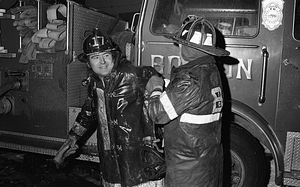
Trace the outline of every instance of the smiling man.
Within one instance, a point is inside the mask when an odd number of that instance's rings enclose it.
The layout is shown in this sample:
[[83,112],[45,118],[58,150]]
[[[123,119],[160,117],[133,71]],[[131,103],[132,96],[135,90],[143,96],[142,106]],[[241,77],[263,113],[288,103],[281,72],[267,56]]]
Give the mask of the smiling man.
[[97,142],[98,146],[103,186],[106,187],[125,187],[129,186],[146,187],[158,187],[162,185],[162,180],[150,181],[144,171],[143,165],[140,157],[140,153],[145,144],[151,142],[154,136],[153,124],[149,119],[144,103],[145,88],[148,81],[153,75],[161,76],[151,67],[137,67],[132,65],[131,62],[122,57],[117,47],[108,36],[95,29],[93,33],[84,40],[83,45],[83,53],[78,56],[79,61],[86,63],[88,67],[93,71],[89,79],[89,94],[81,111],[78,115],[66,141],[58,151],[54,160],[58,166],[62,163],[67,156],[76,152],[77,148],[76,141],[80,139],[87,131],[95,125],[97,125]]
[[92,70],[97,74],[98,74],[99,78],[102,78],[110,73],[114,65],[112,56],[111,52],[96,52],[89,55],[89,65]]

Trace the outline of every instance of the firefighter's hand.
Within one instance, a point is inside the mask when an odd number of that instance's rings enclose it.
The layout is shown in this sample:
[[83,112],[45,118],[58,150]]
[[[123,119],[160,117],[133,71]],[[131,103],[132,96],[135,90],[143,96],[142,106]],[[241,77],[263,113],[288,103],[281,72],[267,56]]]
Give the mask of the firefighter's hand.
[[146,145],[152,146],[152,141],[153,143],[154,138],[150,136],[147,136],[143,138],[143,144]]
[[154,92],[160,92],[160,94],[163,90],[164,82],[163,78],[159,77],[154,75],[154,76],[151,77],[148,81],[146,87],[147,92],[151,94],[151,96],[150,97],[154,95]]
[[143,140],[145,146],[153,147],[157,149],[157,151],[162,153],[164,152],[163,149],[160,148],[157,144],[157,143],[161,141],[160,139],[156,139],[152,137],[148,136],[146,137],[144,137]]
[[62,164],[64,162],[65,158],[75,153],[78,148],[78,145],[76,144],[77,138],[74,136],[69,136],[68,138],[57,152],[56,155],[53,160],[55,163],[57,168],[59,168]]
[[158,152],[163,153],[164,153],[164,150],[161,148],[159,148],[161,147],[156,144],[162,140],[158,139],[155,139],[154,141],[153,139],[152,145],[156,148]]

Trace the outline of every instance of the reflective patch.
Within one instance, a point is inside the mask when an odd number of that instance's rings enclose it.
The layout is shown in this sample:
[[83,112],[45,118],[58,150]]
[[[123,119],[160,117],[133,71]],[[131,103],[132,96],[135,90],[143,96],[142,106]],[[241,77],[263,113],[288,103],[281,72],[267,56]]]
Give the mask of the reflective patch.
[[165,87],[167,87],[169,85],[170,81],[170,80],[166,78],[164,79]]
[[165,92],[163,92],[160,97],[160,100],[162,104],[164,109],[168,115],[168,116],[170,119],[171,120],[176,119],[174,118],[178,117],[178,115],[169,98],[168,97],[167,93]]
[[100,125],[102,137],[103,137],[104,149],[105,150],[111,150],[110,134],[109,133],[108,125],[106,112],[105,103],[104,91],[101,89],[97,88],[98,104],[98,117]]
[[215,87],[217,88],[213,88],[211,91],[211,93],[214,98],[213,104],[213,108],[212,113],[216,113],[221,112],[221,111],[223,107],[223,100],[222,91],[220,87]]
[[150,96],[150,98],[154,96],[159,96],[163,93],[160,91],[153,91]]
[[195,124],[205,124],[214,122],[219,120],[221,116],[221,113],[218,113],[206,115],[196,115],[185,113],[183,114],[182,114],[180,118],[180,122],[190,123]]

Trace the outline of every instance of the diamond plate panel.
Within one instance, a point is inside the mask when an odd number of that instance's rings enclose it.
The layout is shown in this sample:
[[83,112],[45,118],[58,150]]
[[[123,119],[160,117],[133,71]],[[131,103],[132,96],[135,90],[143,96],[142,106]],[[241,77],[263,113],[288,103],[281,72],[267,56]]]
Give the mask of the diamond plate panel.
[[293,153],[292,166],[292,170],[300,170],[300,138],[296,137],[294,139]]
[[[90,31],[97,27],[103,32],[107,32],[111,29],[114,24],[116,18],[84,7],[74,4],[74,8],[73,10],[74,12],[72,22],[73,20],[73,26],[72,30],[73,32],[73,50],[76,54],[80,54],[82,50],[82,42],[84,38],[84,35],[85,31],[90,30]],[[125,30],[127,26],[127,22],[120,20],[119,21],[115,28],[114,27],[114,32],[118,31],[122,31]]]
[[31,134],[21,133],[17,132],[7,131],[0,130],[0,133],[1,135],[4,134],[16,136],[28,138],[35,139],[45,140],[59,142],[64,142],[65,140],[66,139],[57,138],[53,137],[43,136]]
[[300,180],[287,178],[284,178],[283,183],[284,181],[284,185],[296,186],[300,186]]
[[84,101],[87,97],[87,87],[82,86],[81,83],[82,80],[87,78],[88,73],[87,72],[87,68],[85,64],[81,63],[77,60],[76,61],[72,63],[67,66],[67,105],[70,106],[76,107],[80,107],[83,105]]
[[285,167],[284,179],[283,181],[284,185],[295,186],[300,186],[300,181],[299,174],[298,174],[300,170],[300,133],[298,132],[287,132],[286,147],[285,155],[284,159]]
[[43,154],[55,156],[55,155],[57,151],[57,150],[41,148],[40,147],[36,147],[24,145],[21,145],[12,143],[0,142],[0,147],[9,149],[22,151],[27,152]]
[[[30,146],[16,144],[10,143],[0,142],[0,147],[9,149],[21,151],[35,153],[48,155],[53,156],[57,155],[56,154],[57,150],[41,148]],[[89,161],[94,162],[98,162],[99,164],[99,157],[97,156],[87,155],[81,154],[80,156],[75,159]]]
[[[295,139],[299,139],[300,137],[300,133],[296,132],[287,132],[286,147],[284,160],[285,166],[285,172],[290,172],[292,170],[292,166],[295,162],[293,161],[294,151],[296,151],[296,155],[294,156],[298,157],[295,159],[299,159],[299,141],[296,141],[296,145],[295,143]],[[298,166],[295,168],[299,168],[299,166]]]

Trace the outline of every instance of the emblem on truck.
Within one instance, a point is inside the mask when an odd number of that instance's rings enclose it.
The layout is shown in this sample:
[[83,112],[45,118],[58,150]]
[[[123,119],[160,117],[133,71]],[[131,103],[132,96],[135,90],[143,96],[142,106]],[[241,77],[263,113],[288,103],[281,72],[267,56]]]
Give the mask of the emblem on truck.
[[282,26],[283,10],[283,4],[284,4],[283,0],[264,0],[262,3],[262,23],[267,29],[271,31],[277,29],[281,24]]

